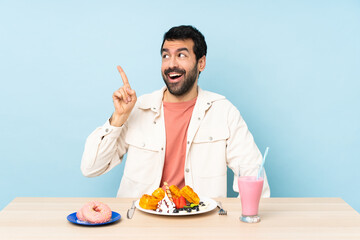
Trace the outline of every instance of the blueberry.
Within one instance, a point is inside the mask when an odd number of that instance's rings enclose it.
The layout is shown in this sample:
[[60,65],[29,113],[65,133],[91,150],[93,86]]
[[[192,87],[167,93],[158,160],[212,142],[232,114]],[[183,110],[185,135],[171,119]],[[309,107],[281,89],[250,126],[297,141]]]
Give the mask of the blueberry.
[[179,213],[179,210],[178,209],[174,209],[173,212],[174,213]]
[[188,212],[191,212],[193,210],[190,208],[186,208],[187,213]]

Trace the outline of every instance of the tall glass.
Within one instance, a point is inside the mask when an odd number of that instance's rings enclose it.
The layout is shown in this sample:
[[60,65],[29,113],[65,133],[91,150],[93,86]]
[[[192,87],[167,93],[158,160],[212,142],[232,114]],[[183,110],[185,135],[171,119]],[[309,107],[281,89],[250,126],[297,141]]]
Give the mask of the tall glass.
[[242,215],[240,218],[241,221],[248,223],[255,223],[260,222],[260,218],[258,215],[259,201],[260,201],[263,185],[264,180],[262,176],[258,178],[254,176],[240,176],[238,179],[239,192],[240,194],[242,209]]

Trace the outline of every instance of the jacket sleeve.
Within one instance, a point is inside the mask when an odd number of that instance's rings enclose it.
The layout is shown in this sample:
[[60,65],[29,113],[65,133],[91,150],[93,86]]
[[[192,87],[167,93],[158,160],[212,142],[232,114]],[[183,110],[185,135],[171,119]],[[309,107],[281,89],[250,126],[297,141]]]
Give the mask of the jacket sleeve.
[[108,120],[103,126],[99,127],[92,132],[89,136],[86,141],[81,163],[81,170],[84,176],[89,177],[93,177],[98,176],[107,172],[117,165],[122,161],[123,157],[126,152],[128,147],[125,141],[125,136],[127,129],[126,123],[121,127],[117,127],[111,126]]
[[[230,135],[227,141],[227,165],[234,173],[233,191],[239,192],[238,185],[238,175],[240,172],[240,176],[257,176],[260,165],[262,160],[262,156],[256,144],[252,135],[248,129],[247,125],[244,120],[235,106],[231,105],[228,114],[228,123]],[[270,190],[266,176],[265,170],[264,172],[264,182],[262,194],[262,197],[270,197]]]

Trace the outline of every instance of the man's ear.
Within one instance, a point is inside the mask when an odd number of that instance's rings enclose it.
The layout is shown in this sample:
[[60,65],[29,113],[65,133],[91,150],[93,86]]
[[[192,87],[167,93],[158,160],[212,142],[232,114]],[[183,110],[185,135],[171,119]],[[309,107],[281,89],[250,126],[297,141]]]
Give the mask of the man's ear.
[[206,57],[205,55],[199,59],[198,62],[198,71],[201,72],[205,69],[206,63]]

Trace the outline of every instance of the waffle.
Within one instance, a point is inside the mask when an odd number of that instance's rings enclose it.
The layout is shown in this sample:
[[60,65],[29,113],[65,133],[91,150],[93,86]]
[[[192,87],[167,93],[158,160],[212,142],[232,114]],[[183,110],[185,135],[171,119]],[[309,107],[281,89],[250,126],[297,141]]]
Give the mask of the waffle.
[[176,185],[172,185],[169,187],[171,192],[173,196],[177,198],[181,197],[180,190]]
[[198,196],[193,190],[190,186],[187,185],[185,186],[180,190],[180,194],[190,203],[199,204],[200,200],[200,198]]
[[156,210],[158,202],[162,199],[159,199],[153,196],[147,195],[149,194],[144,194],[140,199],[139,203],[140,207],[144,208],[145,209]]
[[165,194],[165,191],[161,188],[159,188],[155,190],[152,194],[152,196],[153,196],[158,199],[160,199],[160,200],[164,198]]

